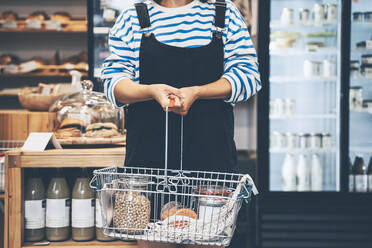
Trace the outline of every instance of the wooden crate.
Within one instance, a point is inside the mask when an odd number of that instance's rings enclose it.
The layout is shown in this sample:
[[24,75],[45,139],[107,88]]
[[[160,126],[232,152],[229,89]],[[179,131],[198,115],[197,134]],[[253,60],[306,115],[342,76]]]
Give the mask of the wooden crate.
[[31,111],[25,110],[0,110],[0,140],[26,140],[30,132],[48,132],[52,131],[56,115],[55,113]]

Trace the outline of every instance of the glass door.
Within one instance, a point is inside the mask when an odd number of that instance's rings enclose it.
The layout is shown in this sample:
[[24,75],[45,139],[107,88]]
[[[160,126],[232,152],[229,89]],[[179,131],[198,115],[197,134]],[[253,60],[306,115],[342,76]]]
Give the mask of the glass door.
[[270,114],[269,121],[270,139],[269,162],[269,191],[340,191],[340,163],[339,158],[340,138],[340,60],[341,0],[271,0],[270,45],[270,84],[269,101]]
[[[350,100],[349,104],[350,108],[350,143],[349,149],[350,153],[350,162],[353,166],[350,167],[349,191],[365,192],[369,190],[372,193],[372,162],[371,158],[372,154],[372,4],[370,0],[352,1],[351,40],[350,75],[350,93],[349,91]],[[368,177],[371,178],[368,184]]]

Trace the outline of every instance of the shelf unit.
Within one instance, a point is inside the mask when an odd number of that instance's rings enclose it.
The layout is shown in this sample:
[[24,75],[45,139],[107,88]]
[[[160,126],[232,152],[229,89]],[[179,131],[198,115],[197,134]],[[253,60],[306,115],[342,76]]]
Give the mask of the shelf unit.
[[274,76],[270,77],[270,83],[319,83],[332,82],[336,82],[338,78],[334,77],[313,77],[309,78],[305,77],[300,77],[282,76]]
[[[115,248],[119,248],[117,247],[124,248],[136,248],[137,246],[135,242],[116,241],[108,242],[91,241],[85,242],[78,242],[70,240],[62,242],[52,242],[47,245],[48,248],[60,248],[64,247],[73,248],[90,248],[94,247]],[[33,245],[33,243],[26,243],[21,247],[24,248],[39,248],[42,246],[38,245]]]
[[270,116],[270,120],[295,120],[312,119],[334,119],[338,117],[334,114],[312,114],[310,115],[302,115],[284,116]]
[[320,48],[315,51],[307,51],[304,49],[292,48],[288,48],[286,49],[282,49],[278,50],[274,49],[275,50],[270,50],[270,55],[273,56],[282,56],[286,57],[291,56],[314,56],[318,55],[322,56],[327,55],[335,55],[337,54],[337,50],[333,48]]
[[[115,166],[122,166],[125,158],[125,147],[119,146],[118,147],[106,148],[74,149],[58,149],[47,150],[43,152],[24,152],[19,149],[7,152],[5,162],[8,169],[8,174],[9,182],[8,187],[9,201],[8,208],[9,224],[8,230],[22,230],[15,232],[9,232],[8,239],[9,248],[38,247],[30,243],[23,243],[23,219],[24,221],[23,197],[23,192],[24,170],[28,168],[79,168],[84,167],[95,168]],[[108,242],[91,241],[85,242],[77,242],[69,240],[62,242],[52,242],[47,246],[50,248],[64,247],[71,248],[101,248],[99,247],[112,248],[120,247],[127,248],[132,248],[137,247],[136,243],[120,241]]]

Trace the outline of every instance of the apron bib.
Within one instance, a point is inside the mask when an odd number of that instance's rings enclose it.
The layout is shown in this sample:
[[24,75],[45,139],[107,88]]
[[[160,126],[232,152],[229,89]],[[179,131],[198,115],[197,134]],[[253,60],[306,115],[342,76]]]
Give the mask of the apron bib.
[[[193,48],[184,48],[172,46],[159,42],[153,33],[143,33],[140,50],[140,84],[166,84],[178,88],[205,85],[220,79],[224,71],[224,49],[222,37],[222,31],[225,25],[225,18],[226,4],[220,0],[216,7],[215,24],[217,28],[210,43],[204,46]],[[184,120],[183,169],[188,170],[231,172],[235,169],[237,156],[235,144],[233,139],[234,131],[234,124],[233,107],[221,99],[215,100],[198,100],[194,102]],[[127,143],[125,166],[137,167],[164,168],[165,138],[165,112],[157,102],[153,100],[129,105],[126,115]],[[171,112],[169,114],[168,169],[180,169],[181,116]],[[151,24],[146,4],[140,3],[135,6],[142,29],[148,29]]]

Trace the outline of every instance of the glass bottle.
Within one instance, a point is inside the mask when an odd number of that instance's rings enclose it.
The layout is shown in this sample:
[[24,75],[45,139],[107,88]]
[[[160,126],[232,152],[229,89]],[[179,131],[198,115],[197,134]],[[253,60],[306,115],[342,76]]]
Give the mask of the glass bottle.
[[45,198],[45,188],[39,173],[38,169],[34,168],[31,170],[31,174],[26,183],[25,194],[25,237],[25,241],[35,242],[43,240],[45,235],[45,209],[46,205]]
[[366,167],[363,159],[361,156],[357,156],[355,159],[354,165],[355,177],[355,191],[358,192],[367,192],[367,180]]
[[102,212],[102,208],[101,204],[99,200],[100,194],[100,192],[97,192],[96,197],[96,213],[95,218],[96,216],[96,224],[95,222],[96,230],[96,239],[99,241],[110,241],[115,240],[112,238],[104,235],[103,220]]
[[76,241],[86,241],[90,240],[94,238],[94,226],[95,204],[95,199],[93,190],[89,187],[90,180],[88,175],[87,168],[82,168],[81,173],[75,182],[72,193],[72,239]]
[[63,174],[63,170],[57,167],[55,176],[51,180],[49,184],[47,192],[46,211],[46,236],[49,241],[63,241],[69,238],[70,219],[70,207],[71,203],[70,198],[70,191],[66,180]]

